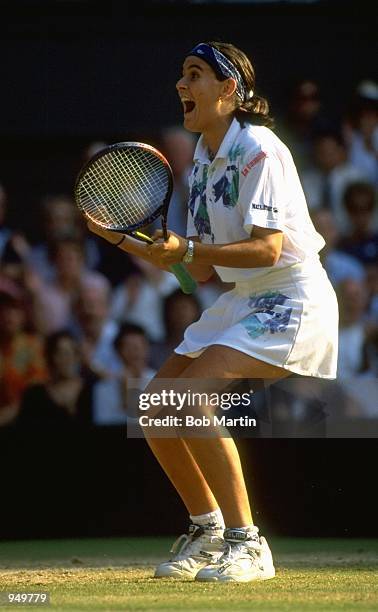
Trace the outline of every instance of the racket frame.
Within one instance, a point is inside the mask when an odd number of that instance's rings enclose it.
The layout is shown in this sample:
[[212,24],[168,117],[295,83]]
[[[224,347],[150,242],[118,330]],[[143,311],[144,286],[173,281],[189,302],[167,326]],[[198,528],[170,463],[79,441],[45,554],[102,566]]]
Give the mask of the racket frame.
[[[97,225],[107,230],[117,233],[123,233],[144,242],[151,244],[155,241],[138,230],[149,225],[160,217],[163,233],[164,242],[168,240],[167,221],[168,209],[173,190],[173,173],[168,161],[160,151],[148,144],[134,141],[126,141],[106,146],[106,147],[100,150],[85,163],[79,172],[75,182],[74,191],[75,200],[79,209],[85,217]],[[97,160],[114,151],[133,147],[137,149],[142,149],[149,152],[159,159],[163,164],[165,168],[168,181],[168,186],[166,194],[161,205],[156,208],[156,210],[144,219],[134,224],[126,226],[118,225],[115,227],[110,227],[105,223],[91,217],[81,204],[80,189],[81,180],[88,170]],[[187,294],[192,294],[198,285],[182,263],[177,263],[170,266],[170,269],[179,281],[182,291]]]
[[[75,181],[74,192],[76,203],[80,211],[89,219],[101,227],[109,231],[117,232],[132,235],[136,231],[151,224],[160,217],[162,226],[164,240],[168,240],[167,225],[167,217],[168,209],[173,190],[173,174],[169,163],[162,153],[152,146],[147,144],[134,141],[126,141],[110,145],[100,150],[89,159],[82,167]],[[167,171],[168,183],[168,187],[167,192],[162,204],[150,215],[140,222],[127,226],[119,226],[111,228],[106,224],[91,218],[86,211],[80,204],[80,200],[79,191],[81,180],[89,168],[99,159],[105,155],[115,150],[120,150],[126,148],[144,149],[152,153],[162,161]]]

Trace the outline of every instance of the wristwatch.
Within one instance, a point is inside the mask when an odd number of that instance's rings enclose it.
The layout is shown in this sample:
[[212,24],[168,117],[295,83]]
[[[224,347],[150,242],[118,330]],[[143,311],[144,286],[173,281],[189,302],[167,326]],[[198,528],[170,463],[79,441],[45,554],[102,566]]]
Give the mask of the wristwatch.
[[193,261],[194,253],[194,241],[189,239],[187,242],[187,249],[185,253],[182,258],[182,262],[188,264],[192,262]]

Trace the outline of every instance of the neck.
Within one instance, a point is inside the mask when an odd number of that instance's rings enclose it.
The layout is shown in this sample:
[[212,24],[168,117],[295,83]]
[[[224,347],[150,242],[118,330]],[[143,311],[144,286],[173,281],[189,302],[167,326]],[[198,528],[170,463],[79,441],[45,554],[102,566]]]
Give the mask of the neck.
[[204,141],[208,148],[210,153],[214,156],[216,155],[223,140],[234,118],[232,114],[229,114],[217,119],[216,124],[202,133]]

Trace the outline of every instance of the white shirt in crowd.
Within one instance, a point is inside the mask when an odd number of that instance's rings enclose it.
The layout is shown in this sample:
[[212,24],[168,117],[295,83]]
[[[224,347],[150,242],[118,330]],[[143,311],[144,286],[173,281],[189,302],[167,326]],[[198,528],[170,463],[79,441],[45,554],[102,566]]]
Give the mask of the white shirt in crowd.
[[164,324],[162,317],[162,299],[177,289],[179,285],[175,276],[168,272],[164,272],[158,286],[151,283],[147,280],[140,278],[140,284],[138,288],[137,297],[131,305],[130,302],[127,284],[123,283],[116,287],[113,293],[110,314],[111,318],[120,323],[124,321],[142,326],[145,330],[152,341],[158,342],[163,340],[165,336]]
[[[93,413],[92,417],[95,425],[126,425],[128,417],[132,418],[131,412],[127,408],[125,404],[128,398],[124,396],[122,389],[121,381],[117,377],[100,380],[94,385],[93,392]],[[143,371],[139,379],[133,379],[133,388],[143,390],[155,375],[156,371],[150,368],[146,367]]]
[[339,341],[338,364],[337,370],[338,372],[338,378],[341,380],[354,377],[358,374],[362,364],[362,354],[365,337],[365,326],[363,322],[358,322],[353,325],[340,329],[339,334]]

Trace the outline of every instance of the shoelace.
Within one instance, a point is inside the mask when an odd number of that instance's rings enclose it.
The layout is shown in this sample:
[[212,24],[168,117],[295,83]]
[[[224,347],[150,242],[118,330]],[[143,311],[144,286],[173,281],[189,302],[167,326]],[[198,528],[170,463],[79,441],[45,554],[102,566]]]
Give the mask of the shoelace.
[[[200,527],[194,526],[198,528],[190,530],[189,534],[183,534],[177,538],[170,551],[173,555],[173,560],[180,560],[191,555],[212,557],[211,553],[201,550],[201,545],[199,538],[204,535],[203,531]],[[208,536],[210,544],[211,543],[218,541],[223,544],[223,540],[215,536]],[[198,533],[199,530],[202,533]]]
[[225,542],[226,549],[222,556],[219,560],[220,563],[224,563],[229,562],[238,557],[242,554],[246,554],[253,557],[254,559],[258,557],[261,550],[261,543],[254,540],[247,540],[248,546],[244,541],[243,543]]

